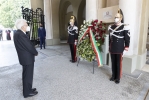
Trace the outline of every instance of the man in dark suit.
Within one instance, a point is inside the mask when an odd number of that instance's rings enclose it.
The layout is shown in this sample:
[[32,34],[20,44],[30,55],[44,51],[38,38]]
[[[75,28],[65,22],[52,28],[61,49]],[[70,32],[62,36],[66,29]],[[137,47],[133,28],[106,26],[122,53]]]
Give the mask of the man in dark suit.
[[6,34],[8,34],[6,36],[7,40],[11,40],[11,34],[10,36],[11,31],[10,30],[6,30]]
[[0,31],[0,41],[3,40],[3,32],[1,28]]
[[40,49],[42,49],[42,44],[45,50],[45,41],[46,35],[46,31],[42,24],[40,22],[40,28],[38,28],[38,36],[40,40]]
[[35,48],[32,44],[28,37],[26,36],[26,32],[29,31],[30,31],[30,27],[27,25],[26,20],[22,19],[18,19],[15,24],[18,30],[15,32],[14,37],[14,42],[15,46],[18,56],[20,64],[23,66],[22,78],[23,88],[23,94],[24,98],[33,96],[37,94],[36,88],[32,88],[33,78],[34,65],[35,57],[36,55],[37,57],[38,53]]

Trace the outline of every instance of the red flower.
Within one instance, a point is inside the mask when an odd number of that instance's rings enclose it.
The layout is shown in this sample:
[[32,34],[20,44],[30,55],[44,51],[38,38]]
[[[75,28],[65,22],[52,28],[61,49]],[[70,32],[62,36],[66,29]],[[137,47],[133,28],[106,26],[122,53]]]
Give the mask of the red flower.
[[91,29],[94,33],[95,32],[93,28]]
[[98,21],[98,19],[94,20],[94,23],[97,23]]
[[102,38],[102,42],[104,42],[104,38]]
[[96,40],[98,40],[98,37],[95,37]]
[[97,27],[96,31],[99,32],[99,29]]

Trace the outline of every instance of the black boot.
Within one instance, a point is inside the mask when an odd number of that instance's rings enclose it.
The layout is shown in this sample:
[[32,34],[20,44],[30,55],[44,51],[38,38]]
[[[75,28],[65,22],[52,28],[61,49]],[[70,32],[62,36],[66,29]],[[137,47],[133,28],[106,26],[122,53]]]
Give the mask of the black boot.
[[70,60],[70,62],[75,63],[75,61],[74,60]]
[[118,80],[117,78],[115,81],[116,84],[119,84],[120,82],[119,78]]
[[111,76],[110,81],[114,81],[115,79],[116,78],[112,77]]

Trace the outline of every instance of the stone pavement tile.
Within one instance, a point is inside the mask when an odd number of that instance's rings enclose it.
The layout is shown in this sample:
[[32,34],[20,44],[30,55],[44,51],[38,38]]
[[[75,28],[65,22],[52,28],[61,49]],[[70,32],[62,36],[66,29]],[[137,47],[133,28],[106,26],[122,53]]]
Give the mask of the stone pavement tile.
[[18,64],[17,64],[10,66],[0,68],[0,100],[135,100],[139,97],[140,93],[141,89],[142,90],[145,83],[149,83],[149,73],[145,72],[142,71],[142,72],[141,76],[137,79],[124,74],[122,77],[120,84],[116,84],[113,82],[109,81],[109,79],[111,75],[111,70],[108,66],[104,66],[99,68],[96,65],[95,69],[95,73],[93,75],[92,70],[92,63],[84,61],[80,61],[79,66],[77,66],[77,63],[71,63],[69,62],[70,56],[69,47],[64,45],[65,48],[62,49],[62,46],[55,46],[51,47],[51,46],[47,47],[47,50],[41,50],[36,58],[35,66],[34,71],[34,76],[33,87],[37,88],[39,94],[35,96],[30,98],[24,99],[22,95],[22,66]]
[[143,66],[142,70],[148,72],[149,72],[149,65],[147,64]]
[[57,45],[55,46],[47,46],[46,49],[39,50],[41,49],[39,48],[37,48],[38,51],[43,54],[50,57],[53,56],[59,55],[63,55],[70,56],[70,52],[69,47],[68,45]]
[[[142,87],[142,86],[138,81],[138,80],[128,78],[128,77],[124,75],[122,79],[120,84],[118,85],[113,82],[109,82],[109,75],[105,74],[104,73],[104,67],[100,68],[95,67],[95,74],[92,74],[92,64],[87,62],[81,62],[78,68],[75,63],[73,64],[69,62],[67,58],[62,56],[54,56],[56,57],[48,58],[44,59],[44,64],[41,66],[36,66],[34,77],[34,86],[38,89],[39,93],[39,94],[31,99],[36,100],[135,100],[137,97]],[[58,62],[55,61],[59,60],[58,61]]]
[[1,51],[0,56],[0,67],[8,66],[19,63],[18,60],[17,54],[15,49],[13,41],[0,41],[0,53]]

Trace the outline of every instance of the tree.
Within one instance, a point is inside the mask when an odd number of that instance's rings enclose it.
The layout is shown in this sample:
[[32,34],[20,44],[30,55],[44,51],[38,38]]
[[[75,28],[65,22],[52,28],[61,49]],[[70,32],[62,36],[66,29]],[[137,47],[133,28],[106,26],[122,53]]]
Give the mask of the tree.
[[14,22],[15,24],[16,19],[18,19],[22,17],[21,6],[24,6],[26,8],[30,8],[30,0],[0,0],[0,24],[4,26],[5,27],[9,28],[13,28],[14,26]]

